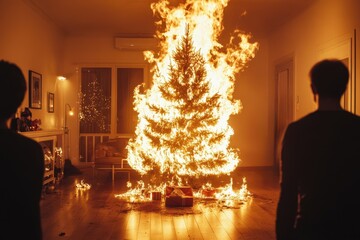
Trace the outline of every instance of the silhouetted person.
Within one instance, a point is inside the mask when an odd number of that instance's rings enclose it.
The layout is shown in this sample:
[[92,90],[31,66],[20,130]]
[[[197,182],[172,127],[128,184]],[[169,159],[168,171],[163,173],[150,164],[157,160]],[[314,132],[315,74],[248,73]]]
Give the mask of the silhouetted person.
[[44,157],[42,148],[38,143],[15,132],[9,129],[9,121],[23,101],[26,89],[26,82],[21,70],[14,64],[1,60],[0,63],[0,169],[1,167],[0,180],[0,239],[8,240],[15,239],[27,239],[35,240],[42,239],[40,212],[40,203],[44,170]]
[[282,155],[282,162],[281,191],[277,210],[276,229],[277,239],[327,240],[332,239],[344,240],[351,239],[360,239],[360,201],[357,196],[360,188],[360,117],[342,109],[340,102],[341,97],[345,92],[349,77],[348,68],[339,60],[323,60],[313,66],[310,72],[311,87],[315,100],[318,96],[318,110],[290,124],[287,129],[283,140]]

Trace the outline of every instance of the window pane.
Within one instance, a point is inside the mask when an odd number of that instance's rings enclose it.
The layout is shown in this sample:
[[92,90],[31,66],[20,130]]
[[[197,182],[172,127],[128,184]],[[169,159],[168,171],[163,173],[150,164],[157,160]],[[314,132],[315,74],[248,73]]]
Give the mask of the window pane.
[[80,103],[81,107],[80,120],[80,133],[110,133],[111,115],[111,68],[81,68],[81,90]]
[[79,143],[79,151],[80,157],[79,155],[80,162],[86,162],[86,137],[82,136],[80,136]]
[[133,101],[134,91],[135,87],[142,83],[143,83],[143,79],[144,71],[142,68],[118,68],[117,71],[117,133],[122,134],[132,134],[135,132],[135,128],[137,123],[137,115],[133,108]]

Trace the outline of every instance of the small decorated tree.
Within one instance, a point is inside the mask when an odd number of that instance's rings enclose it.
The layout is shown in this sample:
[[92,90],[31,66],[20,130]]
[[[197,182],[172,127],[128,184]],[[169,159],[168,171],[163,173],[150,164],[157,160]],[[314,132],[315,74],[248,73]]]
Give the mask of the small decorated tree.
[[88,132],[92,133],[97,132],[110,132],[110,126],[108,120],[110,113],[110,98],[106,96],[99,81],[95,78],[91,78],[91,79],[83,90],[80,94],[80,111],[79,115],[80,121],[80,126],[81,132]]

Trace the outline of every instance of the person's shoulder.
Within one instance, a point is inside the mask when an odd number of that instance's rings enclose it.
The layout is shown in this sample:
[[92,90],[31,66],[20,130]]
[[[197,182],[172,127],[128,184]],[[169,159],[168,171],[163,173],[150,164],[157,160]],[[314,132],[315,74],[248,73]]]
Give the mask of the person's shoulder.
[[359,116],[347,111],[314,111],[303,117],[289,124],[288,129],[295,131],[295,130],[300,131],[312,129],[312,130],[320,128],[323,128],[323,126],[328,126],[332,124],[339,126],[347,126],[347,128],[350,128],[357,132],[360,130],[360,116]]
[[346,111],[344,111],[344,117],[343,119],[347,125],[349,125],[350,128],[354,128],[354,131],[356,128],[359,132],[360,130],[360,116],[357,115],[353,113]]
[[360,116],[350,112],[346,111],[342,111],[344,115],[345,116],[350,119],[356,122],[359,122],[360,124]]
[[305,124],[309,122],[311,122],[318,117],[317,114],[316,110],[315,112],[312,112],[302,117],[297,120],[294,121],[289,124],[289,127],[294,127],[299,126]]

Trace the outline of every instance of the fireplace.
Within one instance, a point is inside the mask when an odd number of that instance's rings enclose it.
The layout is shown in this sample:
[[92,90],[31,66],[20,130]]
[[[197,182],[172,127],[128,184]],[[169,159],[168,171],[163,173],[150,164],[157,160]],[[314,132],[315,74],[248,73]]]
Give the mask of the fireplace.
[[63,175],[63,171],[64,163],[62,155],[63,137],[63,131],[59,130],[39,130],[41,131],[20,132],[20,134],[33,139],[38,142],[42,147],[44,153],[44,157],[45,169],[44,176],[43,185],[54,184],[62,179]]

